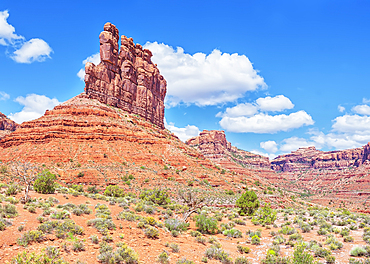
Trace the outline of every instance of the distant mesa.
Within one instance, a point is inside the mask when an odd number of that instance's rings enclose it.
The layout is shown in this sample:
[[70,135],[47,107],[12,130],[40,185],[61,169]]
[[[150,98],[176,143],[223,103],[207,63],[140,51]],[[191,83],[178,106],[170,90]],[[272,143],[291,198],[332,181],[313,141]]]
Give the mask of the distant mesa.
[[96,99],[101,102],[124,110],[130,113],[136,114],[148,120],[164,129],[164,100],[166,93],[166,81],[159,71],[155,64],[151,62],[152,53],[147,49],[143,49],[140,44],[134,44],[133,39],[125,36],[121,36],[121,44],[120,49],[118,44],[119,38],[119,31],[112,23],[105,23],[104,30],[100,34],[100,56],[101,60],[100,64],[96,66],[92,63],[88,62],[85,66],[85,92],[89,98]]

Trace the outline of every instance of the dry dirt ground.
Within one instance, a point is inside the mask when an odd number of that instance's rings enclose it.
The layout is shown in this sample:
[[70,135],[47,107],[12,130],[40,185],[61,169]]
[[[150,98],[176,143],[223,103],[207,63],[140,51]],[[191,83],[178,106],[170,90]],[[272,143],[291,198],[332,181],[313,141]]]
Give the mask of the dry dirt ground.
[[[108,232],[113,238],[112,246],[118,242],[124,242],[138,253],[140,263],[156,263],[160,253],[164,250],[168,250],[170,263],[176,263],[178,259],[186,258],[200,264],[207,248],[211,245],[208,240],[212,235],[205,234],[207,241],[204,245],[196,241],[189,233],[197,229],[191,216],[189,229],[178,236],[174,238],[169,231],[164,228],[159,228],[159,238],[151,239],[144,234],[144,230],[137,227],[137,221],[133,222],[117,219],[117,215],[124,210],[118,203],[113,205],[107,201],[86,197],[82,195],[74,196],[70,194],[57,193],[48,195],[39,194],[31,191],[31,197],[39,200],[54,197],[60,201],[52,207],[69,203],[77,205],[86,204],[92,209],[92,213],[79,216],[73,214],[69,217],[85,230],[83,235],[77,235],[64,239],[59,239],[53,234],[48,234],[43,242],[34,242],[26,247],[21,246],[17,244],[17,239],[30,230],[36,230],[40,223],[36,218],[44,212],[41,208],[37,208],[34,214],[25,209],[21,203],[16,204],[18,216],[8,219],[13,223],[0,233],[0,263],[6,263],[22,251],[39,253],[48,246],[55,246],[61,250],[61,257],[70,263],[99,263],[97,257],[99,253],[99,244],[93,244],[90,238],[91,235],[97,235],[100,243],[102,236],[95,227],[87,225],[87,221],[96,217],[95,204],[105,204],[109,207],[113,221],[117,228]],[[238,245],[247,246],[251,249],[249,254],[242,254],[252,263],[259,263],[266,255],[268,248],[272,245],[273,237],[271,231],[278,232],[282,224],[288,221],[292,222],[291,226],[295,227],[302,235],[304,241],[316,240],[324,245],[326,237],[317,234],[318,226],[314,226],[313,230],[307,233],[302,233],[296,224],[292,224],[296,215],[292,209],[292,214],[280,211],[277,216],[276,227],[271,226],[265,227],[252,224],[251,219],[239,217],[239,219],[245,221],[246,225],[235,225],[235,228],[242,232],[243,238],[229,238],[222,234],[213,235],[222,244],[222,248],[234,259],[243,255],[236,250]],[[362,238],[363,229],[351,230],[350,234],[355,240],[350,243],[343,242],[343,248],[331,252],[336,258],[336,263],[348,263],[349,253],[354,245],[366,245]],[[262,236],[260,245],[252,245],[246,231],[261,229]],[[135,212],[136,214],[147,217],[152,216],[158,221],[164,222],[164,209],[159,207],[153,215],[141,212]],[[85,246],[85,251],[76,252],[72,250],[72,243],[77,240],[81,240]],[[219,211],[223,210],[224,216],[219,224],[231,222],[226,216],[232,214],[232,208],[227,209],[217,208]],[[292,255],[293,250],[291,246],[281,244],[281,251],[283,256]],[[165,244],[176,243],[179,247],[179,252],[175,253]],[[221,263],[217,260],[208,259],[208,263]],[[344,239],[338,234],[334,234],[342,243]],[[1,203],[2,207],[10,202],[4,200]],[[307,214],[307,221],[314,220]],[[23,230],[19,232],[19,226],[24,226]],[[321,263],[325,263],[325,259],[318,259]],[[133,203],[129,207],[133,211]],[[64,250],[66,244],[69,251]],[[15,198],[21,198],[20,193]],[[289,236],[284,235],[287,241]]]

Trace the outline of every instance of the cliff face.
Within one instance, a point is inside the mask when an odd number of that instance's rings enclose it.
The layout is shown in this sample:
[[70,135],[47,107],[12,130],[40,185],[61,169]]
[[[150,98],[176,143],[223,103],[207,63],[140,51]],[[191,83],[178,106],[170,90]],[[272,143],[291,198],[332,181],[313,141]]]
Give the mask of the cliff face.
[[293,151],[289,154],[279,156],[271,161],[271,167],[276,171],[285,171],[289,172],[306,170],[313,169],[343,169],[354,166],[358,167],[370,159],[370,147],[369,143],[363,147],[339,151],[335,151],[325,152],[314,149],[316,147],[301,148],[296,151]]
[[134,44],[132,39],[125,36],[121,36],[121,47],[118,46],[119,36],[118,29],[111,23],[104,24],[104,30],[100,35],[100,56],[101,60],[100,64],[96,66],[92,63],[86,63],[85,68],[85,92],[89,98],[96,99],[101,102],[124,110],[130,113],[136,114],[163,128],[164,128],[164,100],[166,92],[166,82],[156,66],[151,62],[152,53],[138,44]]
[[200,135],[190,139],[185,143],[188,145],[194,147],[200,151],[204,156],[213,161],[231,170],[238,171],[244,168],[253,169],[265,169],[270,170],[270,163],[268,158],[260,155],[254,154],[250,152],[239,149],[231,145],[231,143],[227,141],[224,131],[218,131],[214,130],[210,131],[205,130],[200,133]]
[[15,131],[19,126],[18,124],[13,121],[9,119],[3,114],[0,111],[0,138],[1,138],[9,134],[13,131]]

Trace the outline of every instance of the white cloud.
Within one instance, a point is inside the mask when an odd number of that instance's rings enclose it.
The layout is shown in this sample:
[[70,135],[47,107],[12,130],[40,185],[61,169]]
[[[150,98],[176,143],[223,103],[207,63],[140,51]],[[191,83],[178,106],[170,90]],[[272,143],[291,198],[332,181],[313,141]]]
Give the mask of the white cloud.
[[253,151],[249,151],[252,153],[263,156],[267,157],[271,160],[275,158],[276,156],[277,158],[277,155],[272,153],[266,153],[256,150],[251,150]]
[[248,116],[252,116],[257,113],[258,109],[257,106],[254,105],[250,103],[241,103],[231,108],[227,108],[225,112],[225,113],[220,112],[215,116],[218,117],[229,116],[229,117]]
[[295,105],[290,101],[291,100],[283,95],[277,95],[279,96],[271,97],[270,96],[263,98],[257,98],[256,103],[261,111],[282,111],[286,109],[292,109]]
[[10,98],[10,95],[2,91],[0,91],[0,101],[4,101]]
[[46,110],[50,110],[60,103],[56,98],[50,99],[44,95],[30,94],[25,97],[19,96],[14,101],[24,106],[20,112],[9,114],[9,118],[18,123],[23,123],[21,122],[32,120],[40,117],[44,114]]
[[355,133],[359,134],[366,133],[370,133],[370,116],[348,115],[343,115],[345,116],[340,116],[336,118],[333,120],[334,124],[332,125],[333,131],[335,131],[345,133]]
[[313,118],[304,111],[302,110],[288,115],[282,114],[273,116],[262,113],[257,114],[251,117],[232,117],[224,116],[219,123],[220,123],[221,127],[225,129],[230,132],[246,133],[250,132],[255,133],[275,133],[281,131],[288,131],[306,125],[310,125],[314,124]]
[[175,134],[180,140],[184,142],[188,139],[198,136],[200,132],[199,128],[193,125],[187,125],[186,127],[182,128],[176,127],[174,123],[171,122],[169,123],[166,122],[166,119],[164,119],[164,123],[166,128]]
[[15,34],[15,28],[6,21],[9,16],[8,10],[4,11],[0,11],[0,45],[9,46],[15,49],[15,50],[10,57],[17,63],[31,63],[37,61],[41,62],[50,57],[52,50],[50,46],[44,40],[37,38],[30,39],[29,41],[26,41],[24,37],[20,35]]
[[[100,53],[96,53],[88,57],[82,62],[84,66],[87,62],[91,62],[97,65],[99,64],[101,60],[100,59]],[[85,71],[84,67],[83,69],[82,67],[77,74],[81,81],[84,81]]]
[[284,139],[280,145],[280,151],[282,151],[286,153],[289,152],[297,150],[299,148],[314,146],[315,144],[315,142],[310,142],[303,138],[293,137],[285,139]]
[[364,98],[363,98],[362,102],[365,104],[370,103],[370,99]]
[[345,107],[344,107],[340,105],[338,105],[338,108],[339,112],[344,112],[345,111]]
[[3,46],[12,45],[18,40],[22,40],[25,38],[16,34],[15,33],[15,28],[7,22],[7,18],[9,17],[9,13],[8,10],[4,10],[6,11],[0,11],[0,45],[5,45]]
[[352,111],[358,114],[366,115],[370,115],[370,106],[366,105],[358,105],[354,107],[353,106]]
[[210,54],[198,53],[191,55],[186,53],[180,46],[176,50],[170,46],[164,44],[152,43],[148,42],[143,46],[153,53],[152,61],[157,64],[160,71],[168,83],[166,101],[166,106],[174,106],[181,103],[190,104],[195,104],[199,106],[215,105],[234,101],[244,95],[248,91],[267,88],[264,80],[253,67],[253,65],[245,55],[223,53],[217,49],[213,50]]
[[51,47],[43,40],[41,39],[36,38],[28,41],[23,44],[22,47],[14,52],[14,56],[11,56],[13,60],[19,63],[31,63],[35,61],[39,61],[39,62],[43,61],[47,58],[50,58],[50,55],[52,51]]
[[260,147],[264,149],[268,152],[270,153],[274,153],[278,151],[277,144],[275,141],[266,141],[264,142],[260,142]]

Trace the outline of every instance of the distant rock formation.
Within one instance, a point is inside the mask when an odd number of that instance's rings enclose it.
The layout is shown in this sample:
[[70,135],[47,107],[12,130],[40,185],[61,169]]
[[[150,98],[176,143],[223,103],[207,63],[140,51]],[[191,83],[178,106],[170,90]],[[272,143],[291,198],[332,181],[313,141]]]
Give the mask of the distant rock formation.
[[280,155],[270,162],[272,167],[275,171],[287,171],[289,172],[306,170],[313,169],[342,169],[355,166],[356,168],[366,162],[369,162],[370,156],[370,142],[368,144],[360,148],[349,149],[340,151],[333,151],[325,152],[318,150],[314,147],[300,148],[296,151],[292,151],[290,154]]
[[0,111],[0,138],[1,138],[9,134],[13,131],[15,131],[19,126],[18,124],[13,121],[9,119],[3,114]]
[[[224,167],[237,172],[239,171],[241,167],[249,169],[265,169],[270,170],[270,163],[269,158],[246,151],[237,148],[231,145],[231,143],[227,141],[224,131],[220,131],[214,130],[211,131],[203,130],[199,136],[190,139],[185,143],[196,148],[207,158]],[[240,165],[236,168],[235,165]]]
[[121,48],[118,44],[119,38],[119,31],[112,23],[105,23],[104,30],[100,34],[100,56],[101,60],[100,64],[96,66],[92,63],[88,62],[85,66],[85,92],[89,98],[96,99],[103,103],[122,109],[130,113],[137,114],[142,117],[163,128],[164,128],[164,100],[166,93],[166,82],[156,66],[151,60],[152,54],[148,49],[143,49],[141,45],[133,43],[132,39],[125,36],[121,36]]

